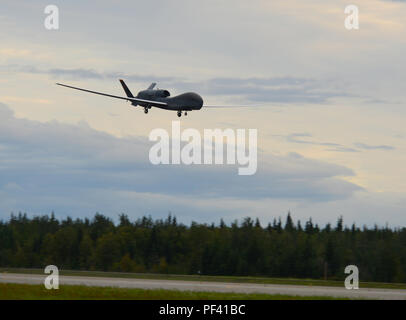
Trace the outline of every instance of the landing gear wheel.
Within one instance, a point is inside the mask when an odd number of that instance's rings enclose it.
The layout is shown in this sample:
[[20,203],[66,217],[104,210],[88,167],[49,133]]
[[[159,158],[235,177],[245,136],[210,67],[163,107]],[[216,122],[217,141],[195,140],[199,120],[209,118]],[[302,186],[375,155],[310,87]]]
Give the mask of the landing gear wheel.
[[144,113],[147,114],[149,110],[147,109],[149,108],[144,108]]
[[178,111],[177,114],[178,117],[181,117],[182,116],[182,112],[180,111]]
[[185,111],[184,115],[187,116],[187,112]]

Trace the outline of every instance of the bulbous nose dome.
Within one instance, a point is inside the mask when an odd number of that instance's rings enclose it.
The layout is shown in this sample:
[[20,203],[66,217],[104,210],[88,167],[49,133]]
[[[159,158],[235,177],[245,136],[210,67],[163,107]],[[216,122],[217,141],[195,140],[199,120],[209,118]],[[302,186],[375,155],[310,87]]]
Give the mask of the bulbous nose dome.
[[203,100],[201,96],[196,93],[190,92],[192,93],[188,93],[190,99],[195,103],[197,107],[202,107],[203,105]]

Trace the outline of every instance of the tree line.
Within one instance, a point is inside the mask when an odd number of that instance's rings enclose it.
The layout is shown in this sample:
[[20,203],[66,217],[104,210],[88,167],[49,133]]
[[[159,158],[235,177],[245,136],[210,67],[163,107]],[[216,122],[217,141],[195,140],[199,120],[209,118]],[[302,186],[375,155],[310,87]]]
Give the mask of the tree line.
[[310,219],[302,225],[300,221],[294,222],[289,212],[284,222],[279,218],[263,227],[259,220],[248,217],[227,225],[222,219],[218,224],[201,224],[193,222],[188,226],[177,222],[176,217],[170,215],[165,219],[154,220],[148,215],[131,222],[127,215],[121,214],[116,224],[109,218],[98,213],[91,219],[56,219],[54,214],[30,218],[25,214],[12,215],[7,221],[0,221],[0,267],[39,268],[52,264],[61,269],[182,274],[194,274],[240,276],[260,276],[279,277],[345,279],[344,267],[351,264],[359,267],[360,281],[406,282],[406,228],[366,227],[359,228],[354,224],[350,227],[345,226],[341,216],[334,227],[327,223],[322,229]]

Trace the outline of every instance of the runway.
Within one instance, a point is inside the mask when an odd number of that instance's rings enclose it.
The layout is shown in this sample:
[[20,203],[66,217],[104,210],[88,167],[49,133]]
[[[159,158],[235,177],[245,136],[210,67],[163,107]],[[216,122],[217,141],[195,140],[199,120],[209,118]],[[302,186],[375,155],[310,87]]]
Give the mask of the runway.
[[[139,279],[97,277],[75,276],[60,276],[59,280],[60,286],[67,285],[80,285],[106,287],[135,288],[146,289],[162,289],[188,291],[207,291],[224,292],[278,294],[294,296],[326,296],[340,298],[363,299],[406,300],[406,290],[385,289],[363,288],[356,290],[348,290],[343,287],[307,286],[240,283],[208,282],[173,280],[161,280]],[[0,273],[0,283],[40,284],[43,284],[46,275],[26,274]]]

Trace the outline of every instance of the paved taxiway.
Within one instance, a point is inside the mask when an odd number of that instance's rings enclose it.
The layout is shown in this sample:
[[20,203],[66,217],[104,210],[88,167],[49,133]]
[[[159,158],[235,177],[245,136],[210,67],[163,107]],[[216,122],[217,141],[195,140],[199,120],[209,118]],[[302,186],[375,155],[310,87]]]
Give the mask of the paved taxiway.
[[[60,285],[81,285],[107,287],[134,288],[147,289],[161,289],[191,291],[209,291],[222,292],[253,293],[278,294],[297,296],[319,296],[342,297],[357,299],[387,299],[406,300],[406,290],[384,289],[362,288],[358,290],[348,290],[343,287],[305,286],[244,283],[202,282],[195,281],[167,280],[134,279],[124,278],[90,277],[82,276],[60,276]],[[44,282],[46,275],[4,273],[0,273],[0,283],[40,284]]]

